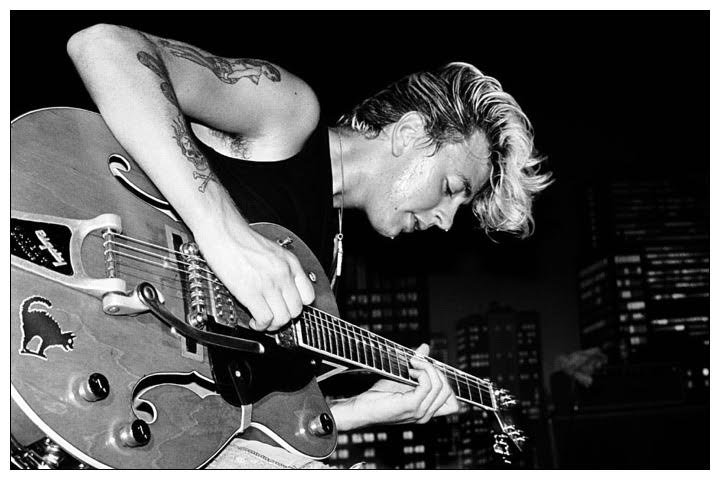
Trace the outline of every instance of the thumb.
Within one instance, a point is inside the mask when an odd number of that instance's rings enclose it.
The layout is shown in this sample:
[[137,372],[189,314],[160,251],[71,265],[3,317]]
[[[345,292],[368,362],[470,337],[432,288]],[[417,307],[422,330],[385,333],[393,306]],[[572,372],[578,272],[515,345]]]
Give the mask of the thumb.
[[417,348],[415,352],[419,355],[422,356],[428,356],[430,351],[430,347],[427,343],[423,343]]

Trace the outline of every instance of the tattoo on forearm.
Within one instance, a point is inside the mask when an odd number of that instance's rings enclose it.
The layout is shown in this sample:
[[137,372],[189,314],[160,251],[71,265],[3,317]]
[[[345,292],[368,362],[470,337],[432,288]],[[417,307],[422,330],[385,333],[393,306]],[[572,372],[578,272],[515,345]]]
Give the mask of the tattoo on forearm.
[[281,75],[278,69],[270,63],[260,60],[247,58],[229,59],[207,54],[188,45],[176,43],[165,40],[159,40],[159,45],[166,48],[172,55],[188,60],[207,68],[211,71],[223,82],[229,84],[234,84],[244,77],[250,80],[257,86],[262,75],[274,82],[281,82]]
[[179,104],[169,80],[169,75],[163,63],[155,57],[143,51],[139,51],[137,57],[139,62],[154,72],[161,80],[160,88],[163,94],[170,103],[177,108],[179,115],[173,120],[172,127],[175,133],[173,137],[178,145],[184,157],[194,165],[193,178],[202,180],[197,189],[201,192],[205,191],[209,182],[217,180],[210,168],[207,161],[202,153],[196,146],[193,140],[189,134]]

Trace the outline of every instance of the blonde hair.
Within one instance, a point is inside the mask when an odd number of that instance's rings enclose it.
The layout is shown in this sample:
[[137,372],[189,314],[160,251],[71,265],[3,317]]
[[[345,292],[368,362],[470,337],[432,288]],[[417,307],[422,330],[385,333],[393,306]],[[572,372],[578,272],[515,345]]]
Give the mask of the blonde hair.
[[417,111],[424,119],[429,142],[438,149],[446,143],[464,141],[479,129],[487,136],[490,146],[491,179],[473,201],[473,211],[485,232],[500,231],[516,233],[523,237],[530,235],[533,227],[532,206],[533,196],[551,184],[550,173],[539,173],[543,159],[534,151],[532,127],[527,117],[512,96],[502,90],[500,83],[494,78],[483,74],[479,69],[467,63],[453,62],[435,71],[414,73],[394,83],[362,102],[338,120],[338,126],[364,134],[368,138],[376,138],[384,127],[399,120],[406,112]]

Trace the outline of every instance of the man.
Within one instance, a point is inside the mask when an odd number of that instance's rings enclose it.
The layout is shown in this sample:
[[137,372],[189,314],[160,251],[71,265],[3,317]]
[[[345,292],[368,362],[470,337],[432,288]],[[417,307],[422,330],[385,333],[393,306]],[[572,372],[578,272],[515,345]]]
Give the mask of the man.
[[[307,242],[330,273],[334,235],[335,262],[340,261],[343,208],[364,210],[375,231],[388,237],[434,227],[449,230],[458,207],[470,204],[485,229],[529,233],[532,196],[547,185],[549,176],[537,173],[540,161],[534,155],[529,122],[513,99],[495,81],[472,66],[458,63],[403,79],[357,106],[332,129],[319,124],[320,107],[312,89],[302,80],[279,66],[261,60],[221,58],[184,43],[113,25],[96,25],[75,34],[68,43],[68,51],[104,119],[118,140],[137,161],[190,228],[204,256],[222,282],[251,313],[250,329],[273,331],[281,327],[315,299],[312,285],[294,255],[253,231],[247,221],[273,221],[287,226]],[[411,362],[418,387],[412,388],[381,380],[369,391],[331,406],[339,431],[378,423],[427,422],[434,416],[456,412],[457,403],[445,377],[420,357],[429,354],[425,344]],[[223,452],[215,466],[257,467],[258,458],[268,457],[284,467],[308,464],[272,447],[236,442],[233,453]],[[330,214],[333,209],[340,210],[339,222]]]

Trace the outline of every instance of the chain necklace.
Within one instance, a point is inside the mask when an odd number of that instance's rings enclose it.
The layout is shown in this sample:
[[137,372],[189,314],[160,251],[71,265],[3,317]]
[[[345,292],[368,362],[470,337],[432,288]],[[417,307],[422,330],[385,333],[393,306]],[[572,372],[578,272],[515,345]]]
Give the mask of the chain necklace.
[[343,148],[341,135],[339,131],[335,131],[338,137],[340,152],[341,190],[341,204],[338,213],[338,233],[334,236],[333,271],[333,277],[330,283],[331,289],[335,290],[337,277],[340,277],[342,269],[343,253],[343,226],[344,200],[344,176],[343,153]]

